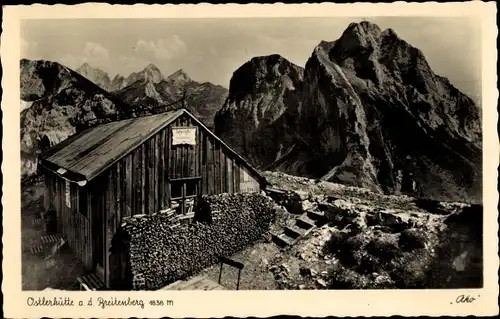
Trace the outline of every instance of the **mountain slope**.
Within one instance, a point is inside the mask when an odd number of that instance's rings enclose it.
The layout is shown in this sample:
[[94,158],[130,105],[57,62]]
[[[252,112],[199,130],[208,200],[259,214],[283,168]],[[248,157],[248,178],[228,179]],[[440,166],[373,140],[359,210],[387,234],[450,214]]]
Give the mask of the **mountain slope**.
[[22,177],[28,177],[36,172],[37,155],[42,151],[58,143],[76,132],[78,125],[90,120],[111,116],[128,116],[132,115],[130,107],[78,73],[56,62],[22,59],[20,63],[21,91],[21,103],[31,105],[21,112],[21,147]]
[[175,101],[175,98],[167,91],[162,88],[159,83],[155,83],[150,79],[146,80],[139,80],[113,93],[122,100],[132,105],[135,110],[142,110],[147,113],[150,112],[161,111],[165,105],[167,105]]
[[[463,94],[446,79],[433,73],[422,52],[401,39],[390,29],[382,31],[377,25],[365,22],[351,24],[337,41],[319,43],[305,67],[303,83],[296,102],[286,105],[286,116],[296,119],[296,127],[285,127],[286,143],[294,145],[293,149],[267,168],[357,186],[367,187],[375,191],[387,193],[407,193],[440,199],[481,200],[481,170],[482,156],[480,111],[471,99]],[[252,99],[260,94],[273,96],[277,90],[271,86],[263,93],[255,93],[258,85],[246,90],[245,99]],[[252,161],[257,164],[264,164],[277,157],[272,152]],[[242,111],[236,111],[232,117],[226,116],[226,120],[232,120],[234,127],[242,124],[234,120]],[[222,136],[231,131],[217,125],[216,130]],[[228,138],[228,142],[233,146],[242,147],[243,143]],[[272,129],[283,130],[283,125],[278,123]],[[273,111],[280,113],[282,106],[274,106]],[[270,75],[264,77],[268,83],[273,83]],[[283,139],[276,135],[277,143],[282,143]]]
[[234,147],[237,152],[249,159],[256,165],[260,167],[269,165],[293,147],[293,140],[289,137],[287,128],[294,125],[294,117],[289,115],[293,113],[289,108],[297,104],[298,94],[302,84],[303,69],[293,64],[278,54],[253,58],[235,71],[230,82],[230,93],[223,106],[217,113],[215,119],[215,133],[228,143]]
[[[154,79],[150,77],[145,77],[115,92],[116,96],[130,104],[136,109],[140,109],[151,112],[161,111],[169,104],[179,100],[185,95],[186,99],[185,106],[199,118],[209,127],[213,127],[213,119],[216,112],[219,109],[227,95],[227,90],[221,86],[207,82],[201,83],[194,81],[181,69],[177,71],[165,78],[161,74]],[[156,81],[161,78],[157,83]]]
[[109,91],[111,84],[111,80],[106,72],[101,69],[91,67],[88,63],[84,63],[78,68],[75,71],[83,76],[103,89]]
[[111,82],[111,85],[108,91],[109,92],[113,92],[121,89],[127,85],[125,77],[124,77],[119,74],[117,74],[113,79]]

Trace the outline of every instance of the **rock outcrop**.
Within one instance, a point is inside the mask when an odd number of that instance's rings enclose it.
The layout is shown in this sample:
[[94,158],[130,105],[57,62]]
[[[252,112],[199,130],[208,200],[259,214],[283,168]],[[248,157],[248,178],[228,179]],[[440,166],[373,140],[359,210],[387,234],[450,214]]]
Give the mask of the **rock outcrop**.
[[84,63],[78,68],[74,70],[80,74],[106,91],[110,91],[112,81],[109,76],[106,72],[99,68],[95,68],[91,67],[88,63]]
[[165,110],[165,107],[175,101],[176,101],[175,96],[171,95],[169,91],[162,87],[162,82],[158,83],[154,83],[152,79],[145,80],[139,80],[113,93],[122,100],[133,106],[134,110],[142,111],[147,113],[152,112],[159,112]]
[[20,64],[21,101],[30,106],[21,111],[20,117],[21,153],[22,177],[28,177],[36,173],[37,163],[37,155],[44,150],[60,142],[76,132],[78,126],[87,121],[110,116],[127,116],[130,107],[78,73],[56,62],[21,59]]
[[111,80],[109,76],[106,72],[99,68],[95,68],[91,66],[87,63],[85,63],[75,70],[75,71],[80,74],[106,91],[111,92],[121,89],[127,85],[126,79],[122,75],[118,74]]
[[254,57],[235,71],[230,82],[229,95],[221,109],[217,113],[215,119],[215,133],[228,143],[240,154],[250,160],[255,165],[259,167],[267,166],[289,153],[294,147],[294,139],[289,135],[295,125],[295,120],[292,109],[298,103],[298,95],[302,85],[303,69],[279,55]]
[[298,207],[321,216],[323,222],[296,243],[280,258],[272,261],[270,272],[276,272],[275,265],[286,264],[285,278],[276,278],[281,289],[393,289],[478,288],[483,286],[483,205],[454,202],[442,202],[426,199],[418,199],[406,196],[383,195],[364,189],[322,181],[316,181],[275,172],[264,172],[267,181],[273,186],[273,190],[266,190],[271,197],[293,214],[293,208]]
[[113,92],[121,89],[125,87],[127,84],[125,77],[119,74],[117,74],[113,79],[111,82],[111,84],[108,90],[109,92]]
[[[481,201],[482,183],[482,148],[481,111],[470,98],[463,94],[446,79],[433,72],[421,51],[400,38],[392,29],[382,30],[376,25],[368,22],[351,23],[339,39],[333,42],[321,42],[314,50],[305,67],[303,79],[291,98],[275,103],[272,98],[282,95],[282,86],[277,85],[274,68],[244,67],[248,79],[257,78],[261,81],[248,80],[231,86],[228,101],[216,117],[216,131],[224,140],[247,156],[253,164],[264,168],[356,186],[365,187],[380,193],[397,194],[403,193],[444,200],[459,200]],[[293,125],[275,120],[266,131],[274,134],[256,133],[260,137],[247,138],[254,135],[262,117],[274,120],[275,114],[292,120]],[[267,98],[265,113],[258,108],[245,106]],[[242,77],[236,71],[231,83]],[[285,153],[281,145],[288,146]],[[231,100],[252,102],[238,103]]]
[[157,66],[151,63],[152,64],[147,65],[142,71],[138,72],[134,72],[129,75],[126,79],[126,85],[130,85],[138,81],[143,82],[147,82],[158,83],[164,79],[164,77],[160,70],[159,70]]

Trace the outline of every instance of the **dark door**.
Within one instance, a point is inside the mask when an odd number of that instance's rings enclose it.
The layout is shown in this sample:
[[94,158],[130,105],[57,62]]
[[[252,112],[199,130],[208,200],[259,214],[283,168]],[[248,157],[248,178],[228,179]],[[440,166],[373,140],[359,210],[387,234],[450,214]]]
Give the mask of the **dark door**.
[[194,209],[196,206],[199,193],[201,178],[187,178],[185,179],[176,179],[170,181],[170,189],[171,207],[175,209],[179,215],[194,215]]
[[105,218],[102,203],[99,199],[103,199],[100,197],[98,192],[94,192],[95,196],[92,196],[91,200],[93,217],[92,219],[93,229],[93,256],[94,270],[101,280],[105,281],[104,274],[104,242]]

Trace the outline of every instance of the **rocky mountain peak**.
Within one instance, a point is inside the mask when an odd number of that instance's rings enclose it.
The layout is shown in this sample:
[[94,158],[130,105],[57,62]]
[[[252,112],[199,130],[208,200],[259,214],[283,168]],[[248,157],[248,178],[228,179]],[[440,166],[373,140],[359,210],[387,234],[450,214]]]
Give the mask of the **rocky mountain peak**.
[[76,69],[79,70],[92,70],[93,68],[86,62],[84,63],[78,68]]
[[374,51],[378,44],[382,31],[376,24],[364,21],[359,23],[351,23],[336,42],[333,51],[338,54],[334,58],[341,60],[353,55],[355,53],[362,52],[370,54]]
[[370,34],[376,37],[380,35],[382,31],[378,25],[374,23],[367,21],[362,21],[358,23],[351,23],[346,30],[346,31],[351,30],[355,30],[362,33],[366,34]]
[[113,81],[117,81],[125,78],[121,75],[120,74],[116,74],[114,78],[113,77]]
[[223,106],[217,113],[215,119],[215,133],[220,136],[238,152],[252,161],[256,166],[263,167],[272,163],[281,151],[285,152],[291,146],[288,142],[282,140],[285,130],[293,121],[293,116],[289,117],[283,116],[289,107],[293,107],[297,101],[297,95],[300,90],[305,70],[277,54],[266,56],[258,56],[245,63],[234,72],[230,82],[229,96]]
[[157,66],[155,64],[151,63],[147,65],[144,69],[144,71],[149,72],[154,72],[161,73],[161,72]]
[[90,66],[86,61],[78,68],[75,71],[100,87],[105,90],[110,91],[112,84],[108,74],[104,70]]
[[103,74],[107,74],[106,72],[99,68],[96,68],[91,66],[86,62],[85,62],[78,68],[75,71],[85,76],[83,73],[90,74],[96,74],[94,73]]
[[277,54],[272,55],[255,57],[241,66],[234,72],[230,82],[230,98],[236,100],[240,99],[250,92],[259,93],[265,93],[269,88],[274,86],[278,82],[287,85],[290,89],[294,89],[294,83],[302,82],[303,74],[303,69]]
[[402,79],[404,83],[414,82],[419,93],[425,94],[431,90],[439,90],[434,83],[436,78],[422,51],[402,39],[391,29],[381,30],[377,25],[366,21],[359,23],[352,23],[328,51],[328,59],[342,67],[355,73],[357,77],[370,81],[374,85],[380,88],[391,83],[395,80]]
[[226,142],[248,158],[256,166],[367,188],[377,192],[417,194],[435,198],[481,200],[481,129],[480,112],[472,100],[457,89],[445,78],[435,74],[427,62],[423,52],[402,39],[391,29],[382,30],[375,24],[364,21],[350,24],[338,39],[330,42],[322,41],[314,50],[303,71],[278,55],[253,58],[235,71],[230,83],[230,93],[223,108],[216,114],[215,131]]
[[137,81],[145,81],[150,80],[154,83],[158,83],[162,81],[164,77],[160,70],[154,64],[150,63],[141,71],[137,73],[132,73],[127,77],[126,82],[127,85],[130,85]]
[[168,80],[175,82],[187,82],[191,81],[191,79],[187,73],[181,68],[167,77]]

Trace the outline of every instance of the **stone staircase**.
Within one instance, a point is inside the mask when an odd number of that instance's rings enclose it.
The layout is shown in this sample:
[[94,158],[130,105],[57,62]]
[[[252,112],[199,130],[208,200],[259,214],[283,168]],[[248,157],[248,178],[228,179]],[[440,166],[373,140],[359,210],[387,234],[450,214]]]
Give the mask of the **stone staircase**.
[[304,213],[300,215],[295,218],[295,224],[291,226],[286,226],[283,232],[279,233],[271,234],[273,242],[277,244],[279,247],[284,248],[292,246],[302,238],[306,236],[313,230],[319,226],[324,223],[324,213],[320,211],[314,210],[309,210]]
[[36,254],[41,253],[54,245],[62,240],[64,240],[64,238],[61,234],[57,233],[58,234],[53,234],[42,236],[39,241],[31,245],[30,250],[31,254]]

